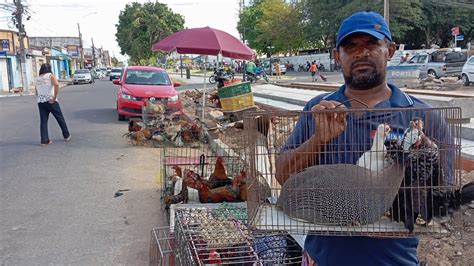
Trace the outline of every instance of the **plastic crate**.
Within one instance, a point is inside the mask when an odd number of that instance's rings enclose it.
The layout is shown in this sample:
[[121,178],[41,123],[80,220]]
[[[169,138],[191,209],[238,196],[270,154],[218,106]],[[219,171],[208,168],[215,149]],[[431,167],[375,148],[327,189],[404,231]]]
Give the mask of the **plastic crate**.
[[243,95],[250,93],[251,93],[251,89],[250,82],[243,82],[239,83],[235,83],[231,85],[223,87],[218,89],[218,95],[221,100],[225,98],[230,98]]
[[244,109],[250,107],[254,106],[253,93],[248,93],[239,96],[228,98],[221,98],[220,100],[223,112],[224,111],[236,111]]

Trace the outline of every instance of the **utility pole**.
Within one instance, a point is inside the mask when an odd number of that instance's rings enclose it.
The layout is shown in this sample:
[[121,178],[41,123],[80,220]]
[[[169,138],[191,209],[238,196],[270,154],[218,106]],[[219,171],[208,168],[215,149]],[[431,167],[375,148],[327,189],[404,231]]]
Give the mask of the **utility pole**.
[[79,35],[80,49],[81,49],[80,54],[81,52],[80,57],[80,68],[83,69],[84,67],[84,55],[83,50],[82,35],[80,31],[80,27],[79,23],[77,23]]
[[23,23],[22,19],[23,11],[24,13],[24,8],[21,2],[21,0],[15,0],[13,1],[16,7],[16,11],[14,13],[17,25],[20,44],[20,63],[22,82],[23,91],[26,93],[29,93],[29,86],[27,78],[26,69],[26,59],[24,43],[24,38],[26,34]]
[[389,0],[384,0],[384,18],[388,26],[389,26]]
[[94,41],[93,43],[93,38],[91,38],[92,43],[92,47],[93,63],[93,68],[97,67],[96,66],[95,50]]

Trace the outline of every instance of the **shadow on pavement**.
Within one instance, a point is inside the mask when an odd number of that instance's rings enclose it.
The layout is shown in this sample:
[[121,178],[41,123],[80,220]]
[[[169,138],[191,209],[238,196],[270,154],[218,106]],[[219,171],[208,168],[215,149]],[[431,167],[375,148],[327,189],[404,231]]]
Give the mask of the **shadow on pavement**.
[[117,113],[116,109],[110,108],[101,108],[97,109],[91,109],[76,111],[72,113],[72,117],[74,118],[83,119],[89,122],[94,123],[99,123],[103,124],[110,123],[115,124],[118,122],[117,117]]

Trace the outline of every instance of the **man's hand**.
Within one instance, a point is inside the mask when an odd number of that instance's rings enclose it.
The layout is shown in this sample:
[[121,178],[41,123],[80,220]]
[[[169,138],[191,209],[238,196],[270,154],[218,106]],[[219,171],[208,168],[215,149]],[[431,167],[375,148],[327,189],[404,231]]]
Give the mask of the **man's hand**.
[[55,98],[51,98],[49,101],[50,104],[52,104],[56,103],[56,99]]
[[312,107],[313,116],[315,120],[316,126],[316,131],[313,137],[319,143],[326,143],[337,137],[345,130],[346,124],[345,112],[337,113],[314,113],[322,110],[347,109],[344,105],[336,101],[330,101],[322,100],[320,103]]

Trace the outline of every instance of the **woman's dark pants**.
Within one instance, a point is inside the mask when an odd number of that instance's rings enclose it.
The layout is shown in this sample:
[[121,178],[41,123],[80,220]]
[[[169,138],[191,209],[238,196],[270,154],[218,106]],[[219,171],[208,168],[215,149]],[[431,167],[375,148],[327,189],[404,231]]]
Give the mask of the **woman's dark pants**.
[[48,102],[44,103],[38,103],[39,110],[40,116],[40,126],[41,140],[41,144],[45,144],[49,143],[48,128],[48,124],[49,114],[52,113],[61,128],[62,134],[64,138],[68,138],[70,135],[63,115],[58,102],[56,102],[53,104]]

